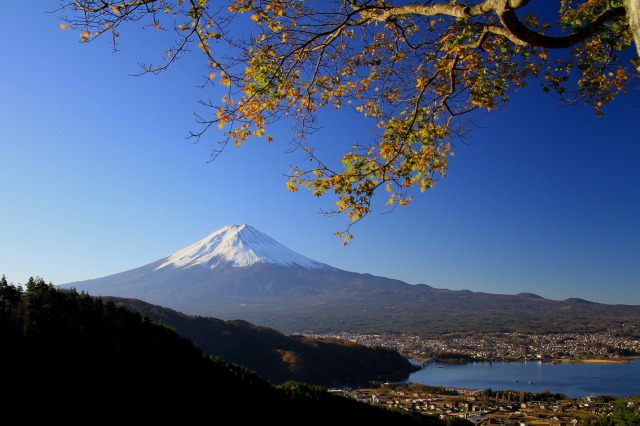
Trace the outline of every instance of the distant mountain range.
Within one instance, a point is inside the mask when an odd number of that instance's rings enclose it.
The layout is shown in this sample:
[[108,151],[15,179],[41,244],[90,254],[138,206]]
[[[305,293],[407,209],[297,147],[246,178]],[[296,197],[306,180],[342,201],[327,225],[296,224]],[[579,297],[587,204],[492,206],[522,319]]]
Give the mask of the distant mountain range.
[[505,295],[438,289],[423,284],[411,285],[398,280],[341,270],[308,258],[289,249],[249,225],[231,225],[223,228],[190,246],[164,258],[138,268],[105,277],[62,285],[95,295],[132,298],[167,307],[189,314],[209,316],[225,319],[242,319],[286,332],[301,331],[420,332],[424,333],[462,331],[528,331],[541,332],[594,330],[623,322],[640,325],[640,306],[598,304],[575,298],[559,301],[551,300],[529,293]]

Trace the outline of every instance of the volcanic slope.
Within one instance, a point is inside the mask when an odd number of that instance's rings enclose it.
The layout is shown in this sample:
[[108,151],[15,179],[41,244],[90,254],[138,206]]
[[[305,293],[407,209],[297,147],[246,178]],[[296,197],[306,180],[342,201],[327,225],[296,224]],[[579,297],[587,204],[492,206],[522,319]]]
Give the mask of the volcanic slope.
[[249,225],[228,225],[201,240],[164,258],[138,268],[105,277],[62,285],[95,295],[134,298],[190,314],[209,316],[225,319],[241,319],[287,332],[300,331],[423,332],[478,331],[587,331],[623,322],[640,324],[640,306],[596,304],[573,298],[562,301],[549,300],[529,293],[510,295],[439,289],[423,284],[411,285],[398,280],[341,270],[308,258],[286,247]]

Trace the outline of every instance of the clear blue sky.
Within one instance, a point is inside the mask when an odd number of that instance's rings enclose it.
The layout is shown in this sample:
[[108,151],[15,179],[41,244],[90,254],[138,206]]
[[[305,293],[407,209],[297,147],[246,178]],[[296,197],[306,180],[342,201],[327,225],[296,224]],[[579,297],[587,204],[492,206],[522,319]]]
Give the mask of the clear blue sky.
[[[287,153],[287,125],[277,130],[274,144],[257,141],[227,151],[215,162],[207,163],[217,135],[213,131],[196,146],[184,137],[197,128],[193,111],[200,111],[196,100],[220,97],[198,87],[205,72],[200,63],[185,57],[163,75],[135,77],[139,62],[157,61],[163,49],[151,47],[155,34],[136,38],[123,32],[121,52],[114,54],[105,39],[82,45],[76,32],[60,30],[56,14],[45,14],[57,6],[55,2],[8,2],[0,19],[4,43],[0,87],[0,201],[0,273],[16,284],[37,275],[56,284],[104,276],[146,264],[181,249],[225,225],[247,223],[302,254],[336,267],[445,288],[511,294],[529,291],[558,301],[572,296],[605,303],[640,304],[640,91],[622,97],[604,109],[605,117],[597,118],[589,108],[569,108],[540,93],[536,83],[514,97],[506,109],[474,117],[477,125],[468,146],[459,146],[446,178],[436,188],[417,197],[413,203],[390,214],[373,214],[352,229],[357,235],[345,249],[332,233],[343,228],[346,218],[325,218],[318,210],[332,208],[333,199],[286,191],[284,175],[298,157]],[[365,139],[369,123],[356,121],[342,112],[324,115],[323,129],[313,136],[314,143],[328,153],[336,152],[336,144],[350,144],[356,138]]]

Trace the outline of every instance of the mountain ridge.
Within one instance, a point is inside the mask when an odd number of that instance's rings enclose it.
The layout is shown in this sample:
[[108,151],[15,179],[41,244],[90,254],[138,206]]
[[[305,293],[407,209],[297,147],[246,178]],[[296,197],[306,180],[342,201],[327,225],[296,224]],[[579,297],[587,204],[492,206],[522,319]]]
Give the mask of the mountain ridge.
[[412,285],[395,279],[341,270],[303,256],[283,246],[248,225],[232,225],[215,232],[196,243],[171,255],[137,268],[101,278],[62,285],[86,291],[94,295],[134,298],[180,311],[186,314],[208,316],[229,320],[238,318],[286,332],[304,331],[428,332],[477,331],[583,331],[615,325],[622,322],[640,325],[640,305],[606,305],[573,298],[562,301],[547,299],[532,293],[510,295],[434,288],[425,284]]

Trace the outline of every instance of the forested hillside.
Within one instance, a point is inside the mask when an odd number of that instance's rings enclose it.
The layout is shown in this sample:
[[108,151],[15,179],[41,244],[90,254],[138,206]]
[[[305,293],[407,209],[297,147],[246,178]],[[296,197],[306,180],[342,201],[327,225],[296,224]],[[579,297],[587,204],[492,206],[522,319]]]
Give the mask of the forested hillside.
[[101,417],[160,419],[167,415],[210,420],[223,419],[276,419],[280,421],[301,421],[307,416],[323,421],[388,421],[392,424],[444,424],[438,419],[422,416],[414,417],[330,395],[321,388],[296,382],[289,382],[277,387],[272,386],[250,370],[206,356],[189,341],[180,337],[173,330],[114,303],[70,290],[58,290],[41,279],[30,279],[25,289],[9,284],[3,276],[0,282],[0,328],[3,347],[1,360],[6,377],[15,377],[4,390],[3,402],[13,410],[32,417],[38,415],[50,418],[72,418],[73,414],[86,413]]
[[410,362],[395,351],[383,348],[373,348],[340,339],[317,339],[300,336],[287,336],[268,327],[257,326],[242,320],[224,320],[208,317],[186,315],[168,308],[150,304],[139,300],[113,297],[109,299],[132,310],[148,316],[153,320],[175,327],[178,334],[189,339],[205,353],[252,369],[265,379],[275,384],[293,380],[326,386],[360,383],[383,379],[403,378],[416,369]]

